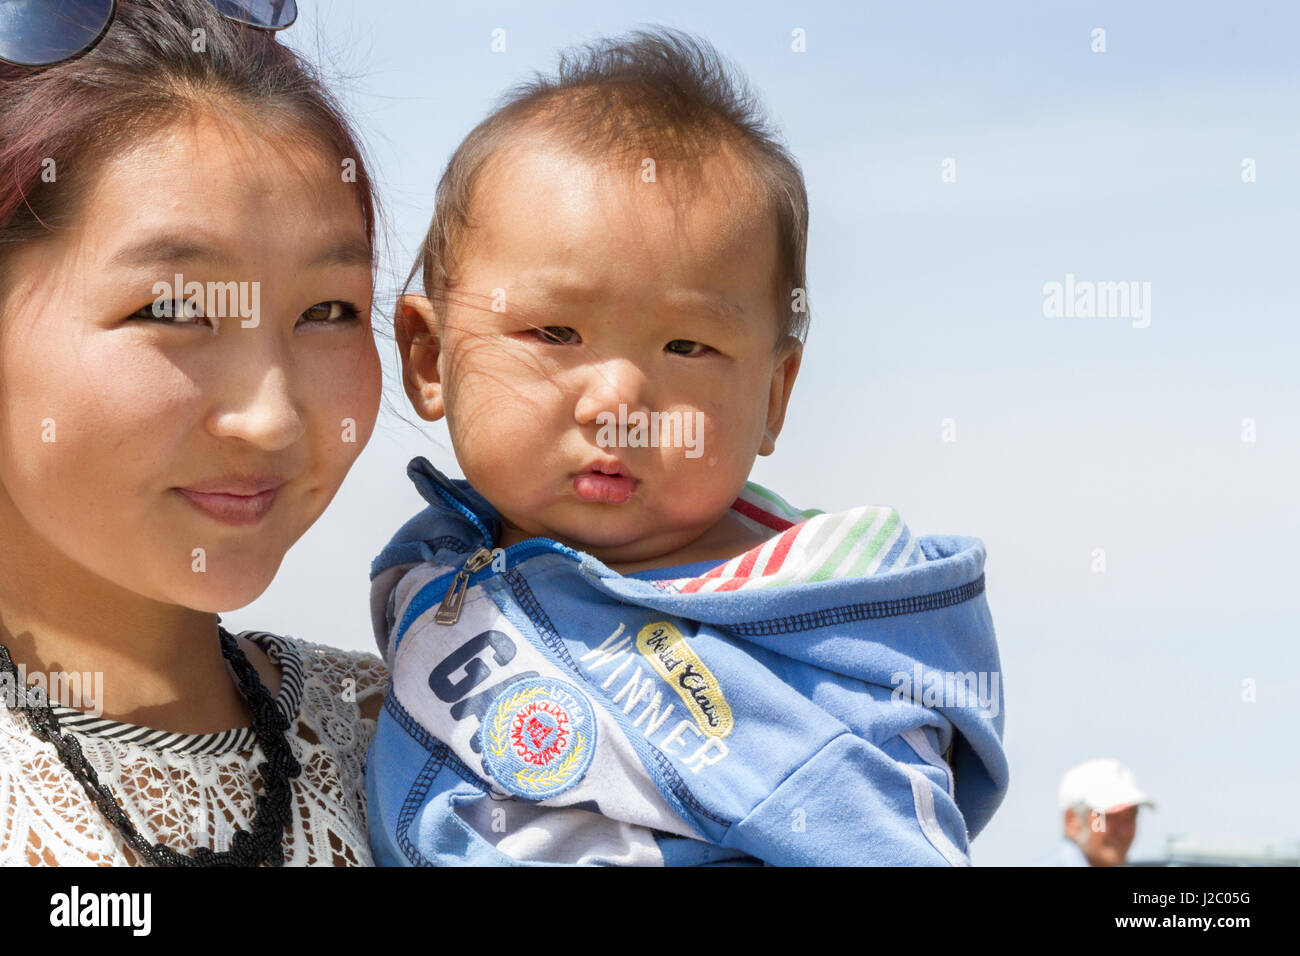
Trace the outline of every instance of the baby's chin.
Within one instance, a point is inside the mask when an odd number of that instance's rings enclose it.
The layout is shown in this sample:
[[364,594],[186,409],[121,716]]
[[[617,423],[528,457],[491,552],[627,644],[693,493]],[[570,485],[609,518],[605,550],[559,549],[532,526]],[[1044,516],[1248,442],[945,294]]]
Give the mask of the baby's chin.
[[621,566],[643,565],[648,568],[688,562],[674,560],[682,552],[688,557],[699,546],[713,540],[725,529],[725,519],[734,498],[728,499],[724,505],[700,501],[678,502],[675,508],[652,507],[637,495],[621,504],[578,501],[572,498],[540,502],[531,512],[497,509],[505,524],[497,546],[504,547],[535,537],[550,538],[576,550],[588,553],[616,571]]
[[700,524],[687,526],[678,526],[659,521],[653,528],[637,527],[619,527],[615,524],[589,524],[568,529],[571,533],[558,530],[548,535],[570,547],[590,554],[613,569],[664,566],[680,563],[675,557],[699,541],[716,523],[718,518]]
[[581,533],[568,534],[557,532],[548,536],[571,548],[588,553],[607,565],[654,559],[674,549],[670,546],[666,548],[656,540],[642,534],[622,533],[612,530],[601,533],[585,528]]

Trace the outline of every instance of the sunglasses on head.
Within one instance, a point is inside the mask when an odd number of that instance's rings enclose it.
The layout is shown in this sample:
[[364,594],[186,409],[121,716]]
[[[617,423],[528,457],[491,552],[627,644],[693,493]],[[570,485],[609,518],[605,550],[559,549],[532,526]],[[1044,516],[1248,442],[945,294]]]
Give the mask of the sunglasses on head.
[[[93,48],[106,33],[116,13],[117,0],[0,0],[0,63],[26,67],[50,66],[78,56]],[[219,13],[228,20],[260,30],[279,31],[293,24],[297,15],[296,0],[209,0]]]

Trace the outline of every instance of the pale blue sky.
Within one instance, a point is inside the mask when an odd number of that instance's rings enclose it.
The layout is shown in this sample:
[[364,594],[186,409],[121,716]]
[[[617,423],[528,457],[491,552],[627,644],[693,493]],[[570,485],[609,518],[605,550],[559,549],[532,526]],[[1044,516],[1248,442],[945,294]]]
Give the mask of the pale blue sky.
[[[676,0],[532,3],[300,0],[304,15],[286,38],[324,62],[367,141],[386,210],[389,243],[377,303],[386,313],[428,224],[435,184],[453,148],[509,85],[552,66],[560,47],[650,23],[684,28],[714,42],[757,86],[804,168],[812,206],[808,263],[813,329],[778,453],[759,462],[753,477],[803,508],[892,503],[917,533],[976,534],[988,545],[988,593],[1003,656],[1011,793],[973,850],[977,864],[1027,863],[1051,848],[1059,827],[1054,798],[1061,771],[1094,755],[1125,760],[1160,804],[1141,818],[1133,856],[1158,855],[1170,833],[1230,834],[1261,841],[1300,840],[1291,804],[1300,784],[1285,701],[1300,697],[1291,536],[1300,532],[1295,488],[1300,455],[1297,306],[1300,289],[1300,73],[1294,46],[1300,20],[1293,3],[702,3]],[[444,427],[417,429],[384,410],[377,433],[329,511],[290,554],[268,594],[225,620],[346,647],[373,649],[366,606],[368,561],[421,503],[403,469],[417,453],[455,472]],[[1127,318],[1044,318],[1042,286],[1070,273],[1082,280],[1151,282],[1151,327],[1137,330]],[[807,53],[790,52],[792,29],[807,31]],[[491,30],[506,30],[507,52],[490,52]],[[1092,549],[1105,548],[1107,572],[1091,573]],[[940,163],[955,158],[957,182],[940,182]],[[1106,53],[1091,52],[1093,28],[1106,29]],[[1244,418],[1256,420],[1257,442],[1240,440]],[[389,404],[405,406],[389,364]],[[1241,182],[1245,157],[1256,160],[1257,182]],[[943,419],[956,420],[957,442],[941,441]],[[1256,681],[1256,702],[1242,702],[1244,679]]]

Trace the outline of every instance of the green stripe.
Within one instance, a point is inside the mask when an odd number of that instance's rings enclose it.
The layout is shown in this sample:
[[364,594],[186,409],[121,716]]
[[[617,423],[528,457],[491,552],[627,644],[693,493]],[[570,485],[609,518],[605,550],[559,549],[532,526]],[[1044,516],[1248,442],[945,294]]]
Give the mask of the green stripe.
[[[820,517],[831,519],[815,530],[804,527],[795,544],[806,560],[842,535],[835,545],[834,552],[810,574],[795,566],[788,560],[786,566],[774,575],[750,579],[745,587],[780,587],[791,583],[818,582],[836,578],[863,577],[868,566],[881,554],[885,544],[903,522],[897,510],[887,506],[877,506],[870,509],[867,515],[851,523],[844,513],[830,514],[814,509],[800,512],[774,493],[753,482],[747,482],[744,489],[761,502],[753,502],[758,507],[770,506],[768,510],[789,517],[803,516],[804,520]],[[883,523],[848,569],[838,574],[835,570],[862,541],[874,523],[881,518],[881,510],[889,512]],[[900,541],[905,541],[908,534],[905,524],[900,531]],[[921,561],[925,557],[918,551]]]
[[810,582],[826,580],[832,577],[835,569],[854,546],[862,540],[863,536],[870,527],[872,521],[878,516],[878,512],[872,512],[870,516],[854,522],[844,533],[844,538],[834,551],[813,574],[806,579]]
[[806,519],[824,513],[816,509],[801,510],[794,507],[774,493],[753,482],[747,482],[745,486],[746,490],[776,506],[779,513],[783,516],[801,516]]
[[864,552],[848,573],[847,577],[854,577],[862,575],[870,563],[879,552],[885,542],[901,522],[901,518],[897,511],[893,511],[889,519],[885,523]]
[[[829,516],[827,521],[820,524],[815,530],[809,527],[804,527],[796,538],[791,550],[799,546],[806,555],[815,553],[824,542],[834,537],[844,520],[842,515]],[[802,582],[805,578],[793,564],[791,556],[787,558],[782,570],[773,575],[762,577],[760,587],[776,587],[796,580]],[[838,518],[838,522],[830,518]]]

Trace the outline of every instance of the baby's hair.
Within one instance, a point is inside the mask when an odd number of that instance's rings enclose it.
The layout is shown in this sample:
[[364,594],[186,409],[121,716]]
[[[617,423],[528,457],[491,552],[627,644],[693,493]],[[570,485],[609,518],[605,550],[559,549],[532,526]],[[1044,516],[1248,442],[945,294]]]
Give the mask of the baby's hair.
[[780,141],[745,79],[707,41],[661,26],[563,51],[555,76],[539,74],[504,93],[491,113],[468,134],[450,159],[437,188],[432,223],[405,285],[409,288],[418,274],[439,318],[444,318],[448,290],[455,282],[456,249],[471,227],[470,212],[474,189],[490,160],[524,133],[539,132],[579,153],[609,162],[649,157],[672,163],[688,182],[706,157],[726,151],[742,159],[758,198],[756,211],[775,214],[778,225],[778,275],[772,278],[783,336],[805,339],[809,317],[806,293],[807,193],[799,166]]
[[135,0],[117,4],[114,22],[96,47],[82,56],[42,70],[0,65],[0,308],[6,289],[6,266],[10,253],[24,243],[49,237],[74,222],[102,160],[133,140],[156,132],[181,119],[215,111],[242,120],[257,132],[310,140],[335,161],[354,160],[355,183],[373,256],[376,210],[373,186],[357,140],[343,112],[308,62],[267,32],[240,26],[219,15],[209,0]]

